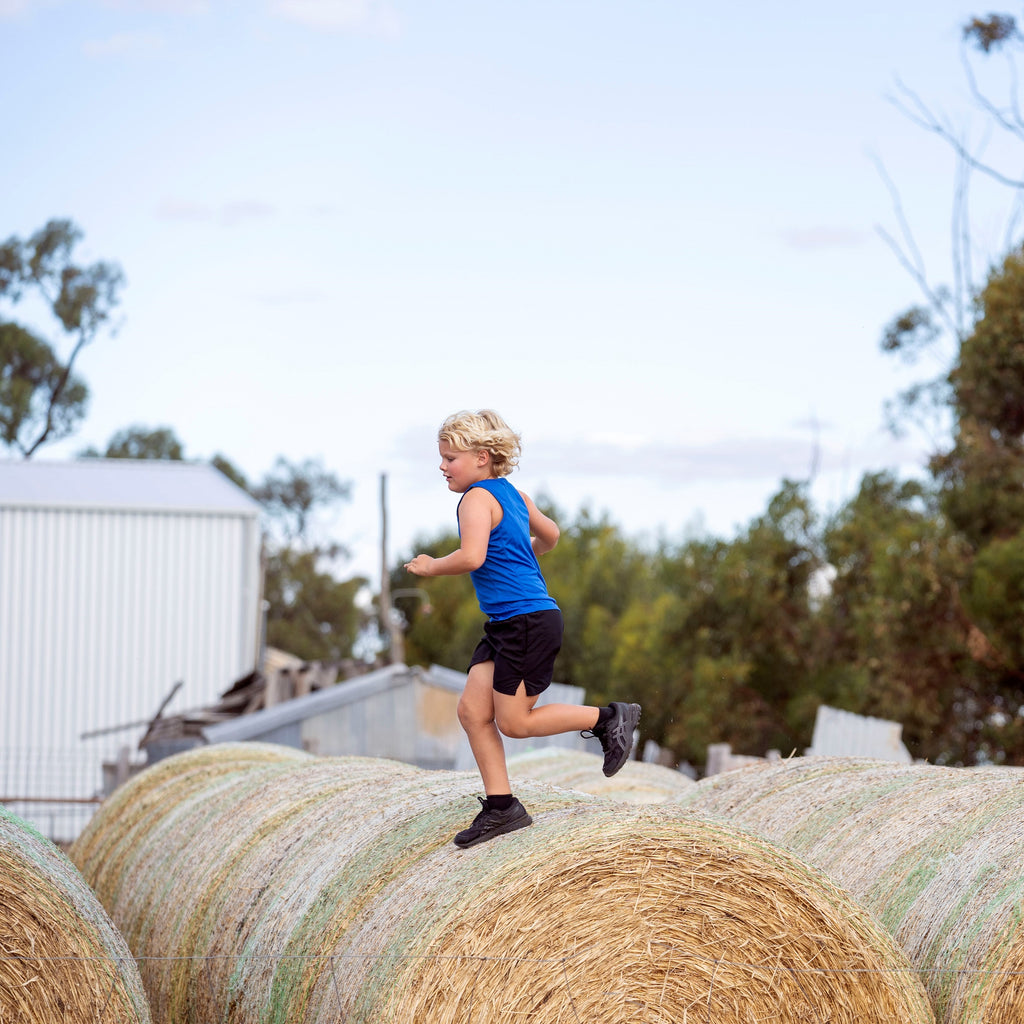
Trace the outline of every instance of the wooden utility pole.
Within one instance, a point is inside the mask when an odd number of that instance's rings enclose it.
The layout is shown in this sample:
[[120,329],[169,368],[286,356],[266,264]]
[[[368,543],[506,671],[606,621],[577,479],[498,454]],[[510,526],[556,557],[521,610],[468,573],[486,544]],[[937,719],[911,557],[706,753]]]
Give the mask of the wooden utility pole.
[[394,613],[391,597],[387,544],[388,526],[387,501],[387,475],[382,473],[380,479],[381,527],[381,566],[380,613],[382,630],[389,638],[389,663],[394,664],[404,663],[404,639],[401,627]]

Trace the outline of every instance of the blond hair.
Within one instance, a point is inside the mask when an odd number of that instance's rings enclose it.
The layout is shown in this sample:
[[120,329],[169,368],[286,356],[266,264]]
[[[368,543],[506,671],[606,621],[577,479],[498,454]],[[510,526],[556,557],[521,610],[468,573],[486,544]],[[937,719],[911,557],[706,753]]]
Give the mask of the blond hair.
[[497,413],[491,410],[481,410],[477,412],[461,411],[448,417],[438,431],[438,442],[444,441],[457,451],[474,451],[485,450],[490,453],[493,473],[497,478],[509,475],[518,462],[521,451],[521,436],[514,432]]

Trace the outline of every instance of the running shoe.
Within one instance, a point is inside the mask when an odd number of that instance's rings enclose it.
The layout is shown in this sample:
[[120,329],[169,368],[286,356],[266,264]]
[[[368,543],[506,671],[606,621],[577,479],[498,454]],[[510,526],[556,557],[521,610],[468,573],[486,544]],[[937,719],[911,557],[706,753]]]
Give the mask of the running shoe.
[[604,754],[603,772],[606,777],[611,777],[618,772],[629,758],[633,745],[634,733],[641,715],[641,705],[634,703],[611,702],[610,706],[613,712],[611,719],[603,726],[598,727],[581,734],[585,736],[589,733],[600,740]]
[[499,811],[490,807],[486,799],[477,797],[483,808],[468,828],[458,833],[454,839],[454,844],[462,849],[478,844],[496,837],[532,825],[532,819],[518,799],[514,799],[508,809]]

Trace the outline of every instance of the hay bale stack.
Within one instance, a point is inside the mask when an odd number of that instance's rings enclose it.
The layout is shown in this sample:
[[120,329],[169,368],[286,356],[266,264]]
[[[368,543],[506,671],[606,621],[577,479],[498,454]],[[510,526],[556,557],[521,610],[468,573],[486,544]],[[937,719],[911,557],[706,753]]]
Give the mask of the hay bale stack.
[[602,759],[597,754],[554,747],[546,747],[510,756],[507,760],[511,780],[533,780],[629,804],[655,804],[675,801],[696,784],[682,773],[659,765],[629,760],[613,778],[604,777],[601,770]]
[[67,1024],[148,1024],[150,1016],[139,972],[127,946],[96,897],[74,866],[60,851],[25,822],[0,808],[0,1022],[58,1021]]
[[[714,1021],[718,1024],[828,1020],[833,1024],[925,1024],[933,1019],[923,989],[890,937],[844,893],[796,858],[736,829],[656,807],[632,808],[533,782],[519,788],[536,821],[532,827],[461,852],[450,841],[475,812],[476,773],[426,772],[387,761],[359,758],[320,758],[256,765],[212,777],[201,787],[185,753],[174,759],[191,781],[178,800],[169,779],[163,789],[166,800],[154,800],[144,774],[137,779],[148,795],[146,807],[125,820],[101,807],[92,837],[71,853],[103,894],[138,956],[173,958],[148,964],[143,975],[158,1024],[201,1022],[446,1022]],[[121,833],[131,833],[131,851],[122,850]]]
[[[235,743],[198,747],[180,755],[160,761],[115,790],[89,822],[69,851],[76,864],[88,863],[96,869],[87,876],[103,905],[109,907],[117,900],[119,894],[104,887],[135,884],[124,868],[125,862],[135,862],[136,832],[147,829],[153,814],[185,804],[190,795],[199,794],[200,799],[211,798],[218,782],[262,772],[271,772],[311,757],[306,753],[279,745],[258,743]],[[106,823],[117,820],[120,828],[112,831]],[[139,884],[145,886],[148,879],[144,877]]]
[[773,766],[745,768],[701,781],[682,803],[696,814],[718,815],[786,846],[826,873],[861,902],[891,932],[925,980],[939,1020],[951,1024],[1019,1024],[1024,1016],[1024,770],[1013,768],[950,768],[843,758],[803,758]]

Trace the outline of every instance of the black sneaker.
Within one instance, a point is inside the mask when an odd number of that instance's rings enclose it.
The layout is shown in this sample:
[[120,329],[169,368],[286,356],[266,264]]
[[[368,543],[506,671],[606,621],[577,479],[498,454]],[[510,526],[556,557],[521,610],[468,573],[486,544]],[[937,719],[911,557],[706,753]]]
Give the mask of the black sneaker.
[[511,805],[505,810],[491,809],[484,798],[477,797],[483,808],[468,828],[458,833],[454,839],[455,846],[466,848],[533,824],[532,819],[518,799],[514,799]]
[[628,759],[633,745],[633,735],[641,715],[641,705],[612,702],[610,706],[613,712],[611,719],[603,726],[596,727],[581,734],[585,736],[592,735],[600,740],[604,753],[603,773],[607,778],[615,775],[623,766]]

